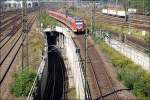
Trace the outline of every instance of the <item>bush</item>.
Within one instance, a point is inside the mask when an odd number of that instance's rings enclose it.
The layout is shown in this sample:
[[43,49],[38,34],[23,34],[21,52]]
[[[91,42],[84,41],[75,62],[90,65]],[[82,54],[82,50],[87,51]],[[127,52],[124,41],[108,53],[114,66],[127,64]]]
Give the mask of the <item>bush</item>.
[[146,34],[144,38],[147,43],[150,43],[150,34],[148,34],[150,33]]
[[13,85],[11,87],[11,92],[13,95],[18,97],[19,96],[27,96],[32,86],[34,79],[36,75],[36,73],[27,69],[24,70],[19,72],[15,74],[15,81]]
[[150,75],[149,78],[144,78],[144,77],[139,80],[141,81],[137,81],[134,85],[133,89],[133,93],[137,96],[139,96],[143,98],[141,99],[145,99],[149,100],[150,98]]
[[45,12],[41,14],[38,18],[38,21],[39,19],[40,23],[43,23],[43,28],[45,28],[49,26],[50,25],[57,25],[58,23],[56,20],[51,17]]
[[133,89],[134,82],[136,82],[139,78],[140,74],[135,71],[136,70],[131,70],[127,68],[120,68],[118,72],[118,79],[122,81],[123,81],[123,82],[125,85],[126,86],[130,89]]

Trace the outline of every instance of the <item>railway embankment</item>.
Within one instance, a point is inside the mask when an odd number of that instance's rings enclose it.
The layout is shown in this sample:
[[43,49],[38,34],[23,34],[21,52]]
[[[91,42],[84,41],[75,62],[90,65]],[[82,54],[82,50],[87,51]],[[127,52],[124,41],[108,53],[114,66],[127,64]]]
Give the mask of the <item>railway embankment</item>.
[[150,84],[150,75],[149,71],[146,71],[141,68],[142,67],[134,63],[128,58],[123,55],[117,51],[113,49],[100,38],[96,37],[98,38],[95,38],[95,40],[98,44],[99,45],[99,49],[105,54],[107,59],[111,62],[115,69],[115,71],[117,74],[118,81],[119,79],[127,88],[131,89],[132,93],[136,96],[137,96],[138,99],[150,99],[150,90],[149,92],[150,88],[149,86]]
[[29,66],[24,66],[26,67],[22,72],[21,67],[21,61],[17,66],[16,64],[17,68],[17,71],[15,71],[12,84],[10,87],[10,91],[12,95],[10,98],[13,99],[25,99],[28,94],[29,93],[33,82],[36,75],[36,72],[42,60],[42,54],[44,47],[44,42],[43,38],[38,30],[39,27],[38,26],[37,19],[33,24],[31,28],[29,33],[28,34],[28,52]]

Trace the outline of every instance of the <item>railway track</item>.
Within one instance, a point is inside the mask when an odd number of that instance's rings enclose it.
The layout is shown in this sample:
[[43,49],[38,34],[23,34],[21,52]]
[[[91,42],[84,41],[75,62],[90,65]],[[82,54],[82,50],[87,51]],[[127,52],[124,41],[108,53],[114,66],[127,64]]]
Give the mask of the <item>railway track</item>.
[[[133,28],[135,28],[139,30],[145,30],[149,32],[150,32],[150,16],[146,16],[145,19],[138,20],[138,18],[139,18],[141,17],[137,17],[137,18],[137,20],[135,16],[129,21],[126,23],[124,19],[122,18],[111,16],[102,14],[99,12],[96,13],[97,22],[105,24],[106,23],[111,24],[109,25],[114,25],[122,27],[129,27],[129,23],[130,23],[130,27]],[[135,37],[127,35],[127,41],[129,41],[137,45],[137,46],[141,46],[146,49],[149,49],[150,45],[142,40],[136,39]],[[113,34],[117,36],[119,36],[119,33],[114,32],[110,32]],[[145,22],[142,20],[146,20],[147,21],[146,25]]]
[[[96,19],[95,17],[97,23],[106,24],[106,23],[113,26],[113,25],[117,26],[124,27],[128,28],[130,23],[130,28],[136,29],[142,31],[140,30],[145,30],[149,32],[150,32],[150,16],[138,15],[132,15],[132,16],[128,22],[127,21],[126,23],[124,18],[121,18],[113,16],[105,15],[100,12],[98,11],[100,10],[96,10],[96,14],[95,12],[96,17]],[[127,36],[127,40],[135,44],[140,46],[140,47],[142,46],[144,48],[149,49],[150,45],[142,40],[136,39],[136,38],[131,36]],[[119,33],[113,32],[108,29],[108,31],[109,31],[116,36],[119,36]],[[146,26],[141,26],[144,24]],[[83,9],[82,11],[84,11]]]
[[[15,16],[12,16],[2,21],[1,22],[2,25],[4,25],[8,23],[8,22],[17,18],[17,15],[13,15]],[[18,16],[20,16],[19,14]]]
[[[135,46],[135,43],[138,47],[141,46],[146,49],[149,49],[150,45],[149,43],[145,43],[145,42],[134,37],[129,35],[127,35],[126,38],[129,43],[134,43]],[[119,33],[110,31],[112,34],[113,35],[119,37]]]
[[[16,57],[21,50],[22,46],[22,42],[26,39],[22,40],[21,36],[22,38],[22,33],[19,34],[18,32],[18,36],[17,34],[14,38],[14,40],[16,40],[12,45],[8,52],[7,53],[3,58],[0,63],[1,76],[0,79],[0,85],[1,85],[10,69],[12,64],[13,64],[15,59],[16,59]],[[32,19],[28,20],[28,22],[32,23],[32,24],[29,25],[32,25],[34,21],[35,20],[35,16],[32,16]],[[22,25],[18,25],[18,26],[15,27],[19,29],[22,28],[20,26]],[[15,31],[15,33],[16,35],[18,31]],[[11,46],[11,43],[10,44]],[[11,63],[8,63],[9,62]]]
[[[20,14],[21,16],[22,10],[20,9],[15,10],[5,11],[1,13],[0,17],[4,19],[2,20],[4,20],[11,16],[16,15],[17,12],[19,16]],[[37,8],[33,8],[35,9],[31,8],[28,8],[27,11],[27,13],[33,12],[34,11],[39,9]]]
[[[1,27],[0,27],[0,36],[1,36],[1,39],[0,42],[1,42],[7,38],[10,34],[5,34],[5,35],[3,35],[6,30],[14,27],[16,27],[14,26],[15,24],[14,23],[16,23],[18,21],[21,20],[21,16],[16,16],[16,15],[7,19],[7,20],[2,22],[3,24],[1,25]],[[11,32],[12,30],[11,29],[9,33],[13,33]],[[29,12],[30,14],[32,11]],[[14,24],[12,25],[12,24]],[[13,27],[12,27],[13,26]]]
[[125,21],[125,18],[121,18],[113,16],[106,15],[101,13],[102,12],[96,12],[96,18],[98,22],[105,22],[110,24],[117,25],[119,24],[119,26],[128,26],[129,22],[130,23],[130,27],[136,28],[137,29],[144,30],[149,32],[150,30],[150,24],[149,26],[150,21],[150,17],[148,17],[145,19],[137,19],[134,17],[130,18],[128,22]]
[[[113,86],[112,80],[111,79],[105,68],[106,65],[104,63],[102,59],[99,55],[97,51],[91,42],[89,42],[90,40],[88,39],[88,59],[87,57],[88,61],[88,65],[87,67],[89,71],[88,75],[90,72],[91,80],[87,80],[89,81],[91,85],[90,84],[90,89],[92,93],[92,100],[99,98],[99,99],[104,100],[102,99],[113,100],[119,100],[119,98],[114,87]],[[78,35],[74,40],[77,45],[80,49],[81,53],[81,57],[84,57],[85,52],[83,51],[85,50],[84,43],[84,38],[80,35]],[[107,95],[107,94],[111,93],[112,93],[111,95]]]
[[[11,30],[10,32],[9,32],[0,40],[0,43],[1,43],[0,49],[2,49],[10,40],[13,37],[13,35],[17,35],[15,34],[21,28],[21,22],[18,24],[19,27],[14,26],[16,28]],[[16,25],[17,25],[17,24]]]
[[6,23],[1,26],[0,29],[2,31],[0,31],[2,35],[2,32],[6,30],[8,28],[18,20],[22,17],[17,16],[17,18],[16,16],[13,20],[11,19]]
[[[3,52],[2,54],[7,54],[3,57],[2,55],[1,59],[2,59],[0,63],[0,65],[2,65],[4,61],[5,61],[8,56],[8,54],[9,56],[11,52],[18,42],[22,35],[21,33],[19,36],[17,34],[14,38],[15,42],[14,43],[10,43],[10,45],[8,45],[12,48],[8,49],[10,47],[7,48],[6,46],[7,49],[6,50],[8,50],[8,52],[4,51]],[[2,46],[1,49],[2,51]],[[17,32],[16,31],[16,33],[17,33]],[[17,36],[18,36],[18,37],[17,38]],[[4,49],[4,50],[5,50],[5,49]]]

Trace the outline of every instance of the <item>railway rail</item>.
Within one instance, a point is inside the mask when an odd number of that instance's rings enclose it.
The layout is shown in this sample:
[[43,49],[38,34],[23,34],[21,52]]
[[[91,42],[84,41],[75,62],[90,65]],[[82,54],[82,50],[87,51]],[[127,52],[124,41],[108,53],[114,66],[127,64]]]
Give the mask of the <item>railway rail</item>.
[[[17,11],[18,15],[21,15],[22,11],[21,9],[14,9],[16,10],[4,11],[2,12],[0,16],[1,17],[4,19],[5,19],[11,16],[16,14]],[[33,12],[34,11],[39,9],[37,8],[33,8],[35,9],[31,8],[28,8],[27,11],[27,13]]]
[[[17,15],[15,15],[9,18],[8,18],[4,21],[1,22],[1,27],[0,27],[0,35],[2,39],[3,34],[2,34],[4,31],[6,31],[7,29],[10,28],[12,25],[13,24],[16,23],[16,21],[21,20],[21,12],[18,14],[18,16]],[[35,11],[35,10],[29,10],[28,13],[34,12],[33,11]],[[4,40],[9,34],[5,35],[5,37],[2,40]],[[13,12],[13,13],[16,13],[16,12]],[[1,40],[0,41],[1,41]]]
[[[96,98],[104,99],[108,99],[119,100],[119,97],[115,91],[116,91],[114,87],[113,86],[112,80],[111,79],[105,68],[106,65],[104,63],[102,59],[99,55],[95,48],[92,46],[95,45],[90,42],[88,42],[88,59],[87,57],[88,61],[88,65],[87,67],[90,72],[90,74],[92,78],[92,87],[89,88],[92,89],[92,99],[98,99]],[[78,35],[74,40],[80,49],[81,51],[81,56],[84,57],[84,52],[85,54],[84,49],[85,51],[84,44],[84,38],[80,35]],[[113,94],[105,96],[107,94],[108,94],[111,93]]]
[[[2,21],[1,22],[2,25],[4,25],[10,21],[15,19],[16,17],[17,19],[17,15],[13,15],[15,16],[9,16],[11,17],[7,18]],[[19,16],[20,16],[20,15],[19,14]]]
[[[149,32],[150,32],[150,24],[149,26],[150,20],[150,16],[146,16],[144,20],[143,19],[139,21],[138,22],[138,18],[139,18],[141,17],[137,17],[137,20],[135,16],[131,18],[132,19],[127,22],[125,22],[124,18],[122,18],[106,15],[102,14],[99,12],[96,13],[97,22],[104,23],[104,24],[107,23],[112,25],[116,25],[122,27],[129,27],[129,23],[131,28],[135,28],[139,30],[140,29],[145,30]],[[142,46],[144,48],[149,49],[150,45],[142,40],[136,39],[135,37],[127,35],[126,39],[129,41],[131,41],[131,42],[136,44],[137,45]],[[115,32],[110,32],[114,35],[119,36],[119,33]],[[145,19],[147,23],[145,25],[145,21],[144,21]]]
[[[9,70],[10,69],[12,64],[13,64],[15,59],[22,47],[22,43],[25,39],[25,37],[23,41],[22,42],[22,38],[20,37],[22,37],[22,33],[19,34],[18,32],[19,36],[14,38],[17,40],[15,42],[12,46],[9,51],[1,61],[0,64],[0,69],[3,69],[1,70],[0,85],[1,85],[5,78]],[[5,65],[5,69],[3,66],[3,63],[7,61],[5,60],[9,58],[8,57],[11,57],[9,59],[10,61],[9,62],[11,63],[7,64],[9,66],[6,67]],[[32,19],[27,21],[31,23],[33,23],[29,25],[32,25],[34,23],[35,17],[36,16],[32,17]],[[19,25],[15,27],[18,29],[22,28],[20,26],[22,25]],[[19,31],[17,31],[17,30],[13,32],[15,33]],[[10,53],[14,52],[13,53],[13,54]]]
[[[124,18],[117,17],[113,16],[106,15],[101,13],[100,10],[96,9],[95,18],[97,23],[106,24],[106,23],[113,26],[113,25],[123,27],[129,28],[128,27],[135,29],[136,27],[136,29],[142,31],[140,30],[144,30],[150,32],[150,16],[140,15],[132,15],[128,22],[126,22]],[[150,45],[143,40],[137,39],[134,37],[127,36],[127,40],[131,42],[136,44],[137,45],[142,46],[144,48],[149,49]],[[113,35],[118,36],[119,36],[120,33],[114,32],[112,32],[112,31],[108,29],[108,31],[112,33]],[[81,9],[82,12],[86,10],[87,9]],[[146,26],[141,26],[141,24],[142,23]],[[88,15],[90,12],[87,13],[87,14]],[[90,22],[92,21],[88,21]],[[146,25],[145,23],[146,21]],[[87,23],[89,24],[91,23]],[[139,20],[141,21],[138,21]]]
[[150,17],[148,17],[145,19],[140,19],[140,21],[137,17],[137,19],[134,17],[130,18],[126,23],[125,18],[121,18],[113,16],[106,15],[101,13],[102,12],[96,12],[96,19],[100,22],[106,22],[111,24],[115,24],[118,25],[119,24],[121,26],[128,26],[129,22],[130,23],[130,27],[132,27],[138,29],[145,30],[149,32],[150,30],[150,24],[149,26],[150,21]]
[[[127,39],[128,43],[132,43],[131,42],[135,44],[133,45],[137,44],[135,45],[140,46],[146,49],[149,49],[150,45],[150,44],[143,41],[135,38],[135,37],[127,35],[126,37],[126,41]],[[112,34],[113,35],[119,37],[119,33],[110,31]]]
[[9,41],[13,36],[21,27],[21,22],[18,24],[17,24],[19,27],[14,26],[15,29],[13,29],[4,36],[0,41],[1,44],[0,49],[1,49],[8,43],[6,42],[10,42]]
[[14,20],[11,19],[6,23],[1,26],[0,29],[2,31],[0,31],[2,35],[2,32],[6,30],[8,28],[13,24],[15,23],[15,21],[19,20],[21,17],[18,16],[13,19]]

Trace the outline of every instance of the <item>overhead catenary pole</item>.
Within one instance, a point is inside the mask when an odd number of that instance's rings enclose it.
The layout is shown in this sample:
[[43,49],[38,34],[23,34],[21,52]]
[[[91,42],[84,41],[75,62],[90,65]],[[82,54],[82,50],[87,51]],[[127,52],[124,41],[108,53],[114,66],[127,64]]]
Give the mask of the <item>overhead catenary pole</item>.
[[22,3],[22,68],[23,70],[25,66],[26,68],[29,64],[28,59],[28,34],[27,19],[27,0],[23,0]]
[[85,29],[86,29],[85,32],[85,65],[84,69],[85,77],[85,100],[89,99],[87,97],[87,75],[86,77],[87,64],[88,50],[88,46],[87,41],[88,35],[87,31],[88,33],[87,28],[87,24],[86,22]]
[[91,18],[92,18],[91,21],[92,19],[91,24],[91,33],[94,34],[95,26],[95,0],[93,0],[92,15]]

